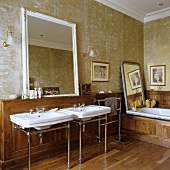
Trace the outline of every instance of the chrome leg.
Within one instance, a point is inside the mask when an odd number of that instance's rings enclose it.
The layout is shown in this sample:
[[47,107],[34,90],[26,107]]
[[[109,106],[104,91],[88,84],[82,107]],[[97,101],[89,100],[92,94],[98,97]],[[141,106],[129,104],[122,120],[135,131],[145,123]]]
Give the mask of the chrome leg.
[[31,167],[30,160],[30,128],[28,134],[27,132],[28,140],[28,170],[30,170],[30,165]]
[[105,154],[107,151],[107,114],[105,114]]
[[70,122],[68,122],[68,168],[70,168]]
[[100,117],[99,115],[98,128],[98,141],[100,144]]
[[79,162],[81,165],[81,121],[80,119],[79,126]]
[[119,140],[120,142],[121,140],[121,115],[119,111],[119,138],[118,136]]

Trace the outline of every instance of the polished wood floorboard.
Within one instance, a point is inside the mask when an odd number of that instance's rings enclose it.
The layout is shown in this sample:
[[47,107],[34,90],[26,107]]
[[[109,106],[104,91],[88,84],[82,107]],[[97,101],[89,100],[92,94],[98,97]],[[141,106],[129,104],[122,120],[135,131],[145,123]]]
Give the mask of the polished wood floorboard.
[[[90,142],[90,140],[88,144],[83,144],[82,149],[82,164],[79,164],[78,159],[78,149],[71,149],[71,166],[70,170],[170,170],[170,149],[164,147],[149,143],[137,140],[134,140],[127,144],[122,144],[114,142],[113,138],[109,137],[108,142],[108,152],[104,154],[104,142],[99,143],[95,142]],[[31,165],[31,170],[68,170],[67,165],[67,152],[49,156],[42,160],[37,162],[33,162]],[[22,170],[27,170],[26,165]]]

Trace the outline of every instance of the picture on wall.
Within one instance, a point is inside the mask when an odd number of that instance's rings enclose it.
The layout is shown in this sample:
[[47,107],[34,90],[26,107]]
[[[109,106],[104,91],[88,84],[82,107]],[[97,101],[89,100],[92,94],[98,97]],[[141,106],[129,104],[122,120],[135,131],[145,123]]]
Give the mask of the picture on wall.
[[104,62],[100,62],[92,61],[91,66],[91,73],[92,81],[104,81],[102,82],[106,81],[109,81],[109,63]]
[[150,85],[152,86],[156,85],[154,86],[165,86],[166,84],[166,74],[165,76],[166,72],[166,66],[164,65],[156,65],[154,66],[150,66]]
[[140,88],[141,87],[140,74],[138,69],[133,71],[132,71],[128,73],[130,83],[132,90],[135,89]]
[[58,95],[59,93],[59,87],[43,87],[43,95]]

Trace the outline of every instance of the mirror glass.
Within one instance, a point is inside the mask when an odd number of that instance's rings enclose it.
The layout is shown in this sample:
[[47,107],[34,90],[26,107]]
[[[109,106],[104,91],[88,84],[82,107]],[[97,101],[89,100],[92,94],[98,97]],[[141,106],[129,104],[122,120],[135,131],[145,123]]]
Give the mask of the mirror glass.
[[78,95],[78,76],[77,59],[76,36],[76,24],[72,23],[56,18],[50,16],[35,12],[27,10],[22,7],[22,46],[23,68],[23,91],[29,96],[29,90],[34,90],[34,88],[41,88],[43,93],[44,97],[72,95]]
[[144,94],[143,83],[142,79],[140,66],[139,63],[125,61],[121,63],[122,83],[123,82],[124,95],[126,108],[127,111],[132,109],[132,107],[141,107],[145,106],[145,99]]

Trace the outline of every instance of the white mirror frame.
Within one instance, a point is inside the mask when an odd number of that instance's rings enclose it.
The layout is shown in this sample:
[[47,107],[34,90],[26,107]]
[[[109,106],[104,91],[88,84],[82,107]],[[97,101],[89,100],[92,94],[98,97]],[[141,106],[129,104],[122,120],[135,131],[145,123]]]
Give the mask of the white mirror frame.
[[[67,26],[71,27],[72,29],[72,36],[73,54],[74,72],[74,94],[63,94],[55,95],[56,96],[75,96],[79,95],[78,78],[78,73],[77,56],[77,52],[76,33],[76,24],[65,21],[54,17],[43,14],[36,12],[23,8],[21,8],[21,19],[22,25],[21,23],[22,29],[22,61],[23,79],[23,93],[28,96],[29,96],[29,61],[28,42],[28,16],[32,16],[35,17],[49,21]],[[48,96],[46,97],[50,97],[55,96],[53,95]]]

